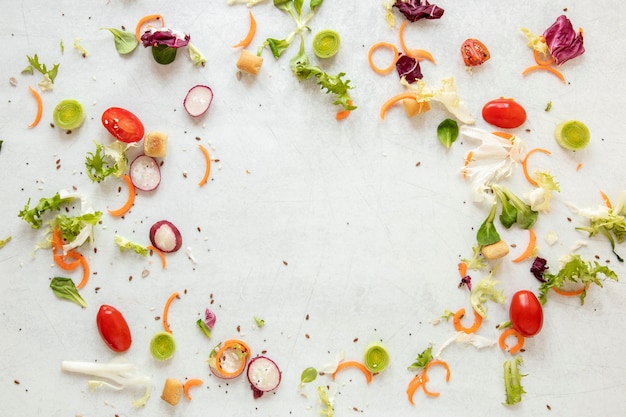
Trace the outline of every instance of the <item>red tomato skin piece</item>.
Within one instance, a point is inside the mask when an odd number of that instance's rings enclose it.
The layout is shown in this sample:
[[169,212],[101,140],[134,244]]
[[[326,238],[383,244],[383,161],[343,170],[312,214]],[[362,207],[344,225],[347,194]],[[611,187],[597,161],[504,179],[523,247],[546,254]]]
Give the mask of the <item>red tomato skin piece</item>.
[[110,107],[104,111],[101,117],[102,124],[106,128],[108,132],[118,140],[127,143],[139,142],[144,136],[145,130],[143,124],[137,116],[128,110],[118,107]]
[[124,352],[130,348],[132,341],[130,329],[126,321],[121,312],[112,306],[103,304],[98,311],[96,321],[99,332],[103,340],[109,348],[116,352]]
[[509,98],[500,98],[489,101],[483,106],[482,113],[483,119],[487,122],[495,126],[502,128],[516,128],[522,125],[526,120],[527,115],[524,107],[513,99]]
[[540,302],[533,292],[526,290],[521,290],[512,295],[509,313],[510,318],[513,328],[525,337],[533,337],[541,331],[543,323],[543,310]]

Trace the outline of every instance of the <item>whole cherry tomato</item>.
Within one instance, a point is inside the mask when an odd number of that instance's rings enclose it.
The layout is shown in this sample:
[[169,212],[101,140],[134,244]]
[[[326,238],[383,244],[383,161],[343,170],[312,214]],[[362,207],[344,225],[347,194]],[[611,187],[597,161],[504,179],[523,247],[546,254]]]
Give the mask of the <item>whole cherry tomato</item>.
[[530,337],[539,333],[542,327],[543,321],[543,312],[541,304],[533,292],[526,290],[520,290],[513,295],[510,306],[509,313],[511,323],[513,328],[525,337]]
[[101,118],[102,123],[109,133],[114,136],[117,140],[128,143],[140,141],[144,135],[144,126],[137,116],[131,112],[125,109],[117,107],[111,107],[104,111]]
[[480,65],[490,59],[490,55],[489,51],[485,45],[479,40],[470,38],[464,41],[461,47],[461,54],[465,64],[467,67],[471,67]]
[[485,104],[482,110],[482,115],[485,121],[495,126],[502,128],[515,128],[521,126],[526,120],[526,112],[523,106],[511,98],[500,98],[489,101]]
[[130,348],[132,340],[130,329],[122,313],[115,308],[109,305],[102,305],[98,311],[96,321],[99,332],[102,338],[109,348],[117,352],[124,352]]

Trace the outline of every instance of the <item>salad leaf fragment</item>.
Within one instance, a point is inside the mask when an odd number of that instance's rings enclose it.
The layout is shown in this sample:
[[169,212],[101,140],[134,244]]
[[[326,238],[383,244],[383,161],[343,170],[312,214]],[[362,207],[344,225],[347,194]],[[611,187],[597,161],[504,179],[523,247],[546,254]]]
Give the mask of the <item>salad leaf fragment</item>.
[[56,296],[73,302],[77,304],[83,308],[86,308],[87,304],[78,291],[72,279],[64,277],[54,277],[50,283],[50,287]]
[[302,371],[299,385],[299,389],[301,389],[303,385],[312,382],[317,378],[318,372],[315,368],[311,367],[308,367]]
[[131,250],[138,254],[143,256],[147,256],[149,251],[148,251],[147,247],[134,242],[120,235],[116,234],[114,238],[115,243],[119,246],[121,252],[127,250]]
[[30,203],[30,198],[27,202],[24,208],[19,212],[18,216],[31,225],[32,229],[39,229],[43,223],[42,216],[47,212],[53,210],[60,210],[62,204],[72,202],[73,197],[62,198],[58,192],[51,197],[46,198],[45,197],[40,199],[37,205],[32,208],[29,207]]
[[100,182],[110,175],[117,177],[121,177],[126,170],[128,165],[128,160],[125,153],[130,146],[136,146],[133,144],[124,144],[120,141],[116,141],[106,146],[94,141],[96,148],[94,153],[91,152],[87,153],[85,164],[88,177],[94,182]]
[[504,377],[504,381],[506,396],[505,405],[512,405],[521,402],[522,398],[522,394],[526,393],[521,383],[521,378],[527,375],[525,375],[520,373],[519,368],[523,361],[522,356],[518,356],[515,358],[505,361],[503,365]]
[[129,54],[135,50],[139,43],[136,38],[135,34],[131,32],[118,29],[114,28],[101,28],[101,30],[108,30],[113,36],[114,40],[114,44],[117,52],[121,55]]
[[583,44],[583,39],[582,28],[576,33],[571,22],[565,15],[560,15],[552,25],[544,31],[543,36],[550,52],[555,61],[559,66],[572,59],[583,54],[585,51]]
[[446,119],[438,125],[437,131],[437,135],[439,140],[442,144],[449,149],[458,137],[459,131],[458,125],[456,121],[451,119]]
[[421,71],[420,65],[418,60],[410,56],[401,53],[396,62],[396,70],[400,78],[404,78],[407,83],[411,84],[415,83],[418,79],[422,79],[423,75]]
[[486,302],[489,300],[500,304],[504,304],[505,300],[504,292],[502,290],[498,290],[496,287],[500,282],[494,279],[494,275],[495,271],[492,271],[488,276],[482,279],[475,285],[474,285],[470,294],[470,303],[475,311],[485,319],[487,316],[487,310]]
[[50,70],[46,65],[39,62],[38,54],[34,54],[32,57],[27,55],[28,62],[30,64],[24,71],[32,73],[34,69],[39,72],[48,80],[53,83],[58,73],[58,69],[60,64],[54,64]]
[[216,321],[216,315],[209,308],[205,308],[205,316],[204,320],[198,319],[196,323],[197,325],[206,337],[211,338],[212,330],[214,328]]
[[396,0],[393,6],[397,8],[409,21],[414,22],[423,19],[438,19],[442,17],[444,13],[444,9],[436,5],[430,3],[426,0]]
[[499,184],[493,184],[491,187],[500,202],[502,206],[502,214],[500,218],[502,225],[507,228],[511,227],[514,223],[523,229],[528,229],[534,225],[538,217],[538,212],[532,209],[530,205],[526,203],[509,189]]
[[499,233],[495,227],[494,222],[497,210],[497,204],[493,203],[491,207],[490,211],[488,215],[479,228],[477,232],[476,237],[479,246],[483,246],[490,245],[497,242],[501,240]]
[[13,237],[9,236],[5,238],[0,240],[0,249],[4,247],[12,238]]
[[415,360],[412,364],[408,366],[408,370],[419,370],[424,369],[429,362],[433,359],[432,350],[432,346],[430,346],[420,353],[418,355]]

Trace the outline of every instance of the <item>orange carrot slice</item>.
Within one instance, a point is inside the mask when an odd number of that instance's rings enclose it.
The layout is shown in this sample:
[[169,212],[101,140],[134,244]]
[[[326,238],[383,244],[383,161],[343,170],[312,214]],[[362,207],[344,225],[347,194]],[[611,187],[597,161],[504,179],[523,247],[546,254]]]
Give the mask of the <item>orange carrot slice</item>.
[[150,14],[152,15],[147,15],[141,18],[138,22],[136,26],[135,33],[136,38],[138,42],[141,42],[141,30],[144,25],[149,22],[155,20],[160,21],[162,28],[165,25],[164,20],[162,16],[158,14]]
[[35,99],[37,103],[37,112],[35,117],[33,121],[28,127],[31,128],[35,127],[40,121],[42,117],[43,109],[43,103],[42,98],[39,92],[33,88],[34,87],[29,86],[29,90]]
[[537,181],[532,178],[528,172],[527,163],[528,157],[537,152],[541,152],[548,155],[551,155],[551,152],[549,150],[542,148],[534,148],[529,151],[526,154],[523,159],[521,164],[522,166],[523,172],[526,179],[530,184],[534,186],[538,186],[538,185]]
[[578,163],[576,167],[576,170],[577,172],[581,170],[579,169],[581,169],[583,165],[582,163]]
[[243,47],[244,48],[248,46],[252,41],[256,33],[256,21],[251,11],[249,11],[249,15],[250,23],[248,32],[246,36],[240,42],[235,45],[233,45],[233,48]]
[[558,77],[563,83],[567,82],[563,74],[558,70],[553,67],[545,65],[534,65],[528,67],[522,71],[522,75],[525,76],[529,73],[538,70],[548,71]]
[[[232,378],[237,376],[241,374],[245,368],[248,359],[251,355],[251,351],[249,346],[244,342],[240,340],[234,339],[230,339],[225,341],[217,352],[215,356],[215,371],[220,374],[224,378]],[[244,355],[246,356],[246,360],[242,360],[239,368],[232,372],[228,372],[222,368],[220,359],[228,349],[236,348],[239,347]]]
[[607,208],[612,209],[612,204],[607,194],[606,194],[602,191],[600,191],[601,196]]
[[446,379],[445,377],[446,382],[449,382],[451,374],[448,364],[442,360],[434,359],[427,363],[425,367],[423,372],[424,376],[424,383],[422,384],[422,388],[426,395],[433,397],[437,397],[441,394],[438,392],[433,392],[427,389],[426,383],[429,379],[427,375],[428,371],[432,366],[437,365],[444,367],[446,371]]
[[460,275],[462,278],[468,275],[467,274],[468,267],[466,262],[460,262],[458,265],[458,271]]
[[208,149],[201,144],[199,144],[199,147],[203,154],[205,158],[205,171],[203,176],[197,186],[201,186],[205,185],[210,175],[211,165],[211,158]]
[[528,228],[529,234],[529,240],[528,244],[526,248],[519,256],[512,260],[512,262],[520,262],[532,256],[534,250],[536,246],[536,235],[532,228],[530,228],[529,230]]
[[157,254],[160,258],[161,259],[162,269],[165,269],[167,264],[167,261],[164,253],[153,245],[147,245],[146,248]]
[[413,99],[417,100],[417,94],[414,92],[405,92],[396,95],[387,100],[381,107],[380,114],[380,118],[384,120],[386,113],[390,107],[397,103],[397,102],[401,101],[405,99]]
[[534,58],[537,65],[546,66],[552,64],[554,61],[554,59],[550,53],[542,54],[545,57],[547,56],[547,58],[543,58],[543,60],[539,53],[537,50],[533,50]]
[[409,383],[407,389],[408,400],[410,404],[415,405],[413,398],[415,393],[417,389],[423,386],[428,380],[428,376],[422,372],[414,377]]
[[453,317],[453,321],[454,327],[456,331],[461,331],[467,334],[475,333],[480,327],[482,323],[482,316],[474,310],[474,322],[471,327],[464,327],[461,322],[461,318],[465,315],[465,310],[466,309],[462,308],[457,311]]
[[[390,43],[386,42],[378,42],[371,46],[368,52],[368,61],[371,68],[377,73],[383,75],[388,73],[392,71],[395,67],[396,62],[398,58],[398,50],[396,46]],[[394,56],[392,61],[388,67],[382,68],[376,66],[373,60],[373,56],[374,52],[381,48],[386,48],[391,50]]]
[[129,175],[126,174],[122,176],[126,183],[128,188],[128,196],[127,200],[124,205],[117,209],[113,210],[109,210],[110,214],[117,217],[121,216],[127,213],[130,209],[133,206],[136,194],[135,188]]
[[341,361],[332,375],[332,379],[335,380],[336,374],[340,371],[346,368],[350,367],[354,367],[360,370],[364,375],[368,384],[372,381],[372,373],[361,363],[357,361],[351,360],[346,361]]
[[164,329],[166,332],[171,334],[172,332],[169,326],[168,318],[169,310],[170,306],[174,299],[178,297],[180,293],[176,292],[173,292],[168,298],[165,304],[162,316]]
[[81,281],[76,285],[77,289],[83,288],[87,283],[89,279],[90,275],[90,267],[86,257],[79,253],[74,251],[71,251],[67,254],[73,257],[77,257],[83,269],[83,273]]
[[194,386],[202,385],[203,383],[202,379],[197,379],[193,378],[195,379],[190,379],[185,382],[183,386],[183,391],[186,398],[191,401],[193,399],[192,398],[189,394],[189,389]]
[[[500,334],[498,342],[499,346],[502,350],[507,351],[507,349],[510,354],[514,354],[518,352],[523,348],[525,339],[522,335],[513,328],[508,328]],[[509,348],[509,347],[506,343],[506,339],[510,336],[515,336],[517,339],[517,343]]]

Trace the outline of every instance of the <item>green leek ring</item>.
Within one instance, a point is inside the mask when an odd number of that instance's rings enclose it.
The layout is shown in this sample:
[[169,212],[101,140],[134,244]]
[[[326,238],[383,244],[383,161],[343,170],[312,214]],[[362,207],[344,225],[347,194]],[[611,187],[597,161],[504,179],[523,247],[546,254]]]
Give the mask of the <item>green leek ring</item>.
[[364,365],[370,372],[374,373],[378,373],[383,371],[389,364],[390,359],[389,354],[382,344],[376,342],[369,345],[364,356]]
[[173,356],[176,349],[176,345],[175,341],[173,337],[170,333],[164,332],[160,332],[155,334],[150,343],[150,352],[154,358],[160,361],[164,361],[169,359]]
[[318,32],[315,36],[313,40],[313,50],[316,56],[320,58],[329,58],[335,55],[338,51],[340,47],[341,41],[339,34],[335,30],[326,29]]
[[585,124],[576,120],[570,120],[561,123],[557,126],[554,134],[557,142],[563,148],[574,151],[584,149],[590,141],[590,134],[589,130]]
[[60,128],[66,130],[72,130],[81,126],[85,118],[83,107],[77,100],[71,99],[66,99],[59,102],[55,107],[53,111],[53,120],[55,125]]

